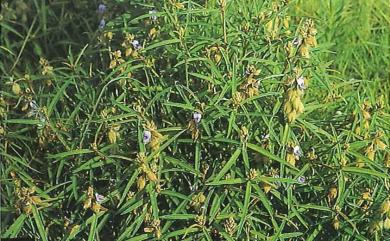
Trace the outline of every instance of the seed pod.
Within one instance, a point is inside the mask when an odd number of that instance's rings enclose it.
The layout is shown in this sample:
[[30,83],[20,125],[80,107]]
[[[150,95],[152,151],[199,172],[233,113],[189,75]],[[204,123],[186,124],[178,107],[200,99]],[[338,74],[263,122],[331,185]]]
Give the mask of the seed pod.
[[221,61],[222,57],[219,53],[216,53],[214,56],[214,62],[217,64]]
[[202,193],[204,192],[200,192],[198,195],[198,202],[203,204],[205,202],[206,198],[204,194]]
[[265,193],[267,193],[271,190],[272,186],[269,184],[265,182],[263,182],[262,185],[262,187]]
[[94,202],[91,208],[94,213],[99,213],[101,211],[102,207],[100,204],[95,202],[95,204]]
[[23,207],[23,212],[28,215],[29,214],[31,213],[32,209],[32,205],[30,203],[26,203]]
[[271,19],[266,25],[266,29],[268,33],[271,33],[273,30],[273,22]]
[[86,209],[90,208],[92,203],[92,199],[90,198],[88,198],[84,201],[83,208]]
[[157,181],[157,177],[155,173],[150,170],[149,170],[147,171],[146,172],[147,178],[151,181],[155,182]]
[[378,138],[375,138],[374,142],[376,147],[380,150],[382,150],[386,149],[387,145]]
[[39,196],[31,196],[31,199],[32,203],[36,204],[37,205],[42,205],[43,203],[43,202]]
[[366,154],[368,159],[373,160],[374,160],[375,156],[375,152],[374,147],[375,146],[371,145],[366,148],[365,153]]
[[137,183],[137,187],[138,191],[139,191],[143,190],[146,184],[146,180],[144,175],[142,175],[138,178]]
[[289,123],[292,123],[297,118],[297,114],[295,110],[294,110],[288,114],[287,117]]
[[240,132],[240,138],[242,142],[246,142],[248,139],[248,133],[249,133],[248,129],[244,126],[242,126]]
[[297,98],[292,99],[292,108],[298,112],[297,109],[298,111],[299,106],[301,103],[301,101],[299,97],[295,97]]
[[333,219],[332,224],[333,227],[336,231],[339,230],[340,226],[340,223],[337,217],[337,216]]
[[21,89],[19,84],[17,83],[13,83],[12,86],[12,90],[15,95],[20,95]]
[[304,106],[302,102],[303,101],[299,101],[296,111],[298,111],[296,112],[300,114],[304,112]]
[[110,61],[109,68],[112,69],[116,67],[117,65],[117,61],[114,59]]
[[127,57],[131,55],[133,51],[132,48],[127,48],[125,51],[125,57]]
[[288,102],[290,101],[286,102],[284,106],[284,110],[285,114],[289,114],[292,110],[292,106],[290,102]]
[[109,141],[111,144],[115,144],[117,141],[117,132],[115,130],[111,129],[110,129],[108,133],[108,137]]
[[154,39],[157,35],[157,30],[154,26],[152,29],[151,28],[148,35],[150,39]]
[[305,42],[308,46],[313,47],[315,47],[317,44],[316,38],[314,36],[310,35],[305,39]]
[[329,189],[328,194],[328,196],[329,200],[333,200],[337,197],[338,193],[337,187],[333,186]]
[[371,114],[367,111],[364,109],[362,110],[363,118],[367,120],[371,119]]
[[286,161],[293,166],[297,165],[296,164],[296,158],[294,154],[292,153],[287,153],[286,159],[287,159]]
[[288,29],[289,28],[289,24],[290,18],[291,17],[287,16],[283,19],[283,24],[284,28]]
[[387,217],[384,222],[383,224],[383,228],[387,230],[389,230],[390,228],[390,218],[388,217]]
[[359,158],[359,159],[356,160],[356,167],[357,167],[361,168],[365,166],[365,164],[363,160]]
[[386,153],[386,154],[384,162],[385,167],[390,168],[390,153]]
[[300,49],[299,51],[301,55],[302,58],[306,58],[306,59],[310,58],[309,47],[307,45],[303,44]]
[[379,211],[381,215],[385,214],[390,211],[390,198],[387,198],[381,205]]

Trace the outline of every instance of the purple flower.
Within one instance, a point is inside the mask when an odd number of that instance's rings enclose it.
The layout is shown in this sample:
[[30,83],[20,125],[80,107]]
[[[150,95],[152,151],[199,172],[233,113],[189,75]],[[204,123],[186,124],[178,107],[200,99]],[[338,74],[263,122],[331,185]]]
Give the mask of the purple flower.
[[295,156],[299,158],[299,157],[303,155],[301,148],[299,146],[295,146],[293,149],[293,153]]
[[142,48],[142,47],[139,42],[138,40],[135,40],[131,41],[131,43],[133,47],[133,48],[137,50]]
[[299,89],[303,89],[302,90],[306,88],[304,78],[305,77],[301,76],[295,81],[297,81],[297,85]]
[[150,131],[149,130],[145,130],[143,134],[143,142],[146,144],[150,142],[152,137],[152,135]]
[[102,29],[104,28],[106,23],[104,19],[101,19],[99,23],[99,28]]
[[99,3],[98,10],[99,15],[100,14],[104,14],[107,8],[106,5],[105,5],[101,3],[100,5]]
[[97,203],[101,203],[105,198],[104,196],[97,193],[95,193],[95,198]]
[[301,176],[297,178],[297,182],[301,184],[304,184],[306,182],[306,178],[303,176]]
[[197,122],[197,124],[201,121],[202,115],[200,113],[196,112],[193,114],[193,118],[196,124]]

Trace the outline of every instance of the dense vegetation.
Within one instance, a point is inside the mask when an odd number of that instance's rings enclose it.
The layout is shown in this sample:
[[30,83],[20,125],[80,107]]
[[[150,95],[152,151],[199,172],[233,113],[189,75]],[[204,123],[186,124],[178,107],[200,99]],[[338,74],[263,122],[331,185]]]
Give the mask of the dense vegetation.
[[390,160],[389,139],[390,129],[389,106],[390,78],[390,2],[386,0],[214,0],[196,1],[108,0],[103,2],[84,0],[2,0],[1,5],[0,124],[1,238],[29,237],[39,240],[376,240],[390,240]]

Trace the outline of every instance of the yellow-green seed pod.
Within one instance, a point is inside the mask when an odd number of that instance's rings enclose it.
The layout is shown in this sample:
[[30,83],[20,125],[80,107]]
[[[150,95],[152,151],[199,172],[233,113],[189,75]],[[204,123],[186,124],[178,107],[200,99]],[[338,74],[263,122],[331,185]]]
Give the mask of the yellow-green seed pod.
[[292,108],[291,101],[290,103],[289,101],[285,103],[284,108],[284,112],[285,114],[289,114],[293,109]]
[[390,168],[390,153],[387,153],[385,157],[384,163],[385,167]]
[[29,203],[27,203],[27,204],[23,206],[23,212],[26,214],[30,214],[32,210],[32,205]]
[[291,111],[289,114],[288,112],[287,118],[289,123],[292,123],[297,118],[297,114],[295,110]]
[[144,175],[142,175],[138,178],[137,183],[137,187],[138,191],[139,191],[143,190],[146,184],[146,180]]
[[376,137],[374,142],[376,147],[380,150],[385,150],[387,146],[387,145],[378,138],[377,139]]
[[338,191],[337,187],[333,186],[329,189],[328,193],[328,197],[330,200],[334,200],[337,196],[338,195]]
[[21,89],[19,84],[17,83],[13,83],[12,86],[12,92],[16,95],[20,95]]
[[317,45],[317,42],[315,37],[310,35],[311,36],[309,36],[305,39],[305,43],[309,46],[313,47]]
[[299,52],[300,52],[301,56],[302,57],[307,59],[310,58],[309,48],[308,46],[304,44],[305,45],[302,45]]
[[200,192],[198,195],[198,202],[200,203],[204,203],[206,199],[205,194],[204,196],[203,192]]
[[340,226],[340,222],[337,217],[337,216],[333,219],[332,224],[332,225],[335,230],[339,230]]
[[289,27],[290,18],[291,17],[287,16],[283,19],[283,24],[284,28],[288,29]]
[[366,154],[368,159],[373,160],[374,160],[375,156],[375,152],[374,147],[375,146],[371,145],[370,146],[366,148],[365,153]]
[[266,25],[266,29],[268,33],[271,33],[273,30],[273,22],[271,19]]
[[297,111],[301,102],[301,101],[299,97],[295,97],[297,98],[292,99],[291,104],[292,102],[292,108],[298,112],[299,111]]
[[262,185],[263,190],[266,194],[267,193],[272,189],[272,187],[269,183],[263,182]]
[[84,201],[83,208],[86,209],[90,208],[92,203],[92,199],[90,198],[88,198]]
[[125,57],[127,57],[131,55],[133,51],[132,48],[130,48],[130,47],[126,49],[125,52]]
[[293,89],[289,89],[287,93],[287,98],[290,102],[291,101],[296,98],[297,94],[297,93],[298,92]]
[[389,230],[390,228],[390,218],[388,217],[387,217],[384,222],[383,224],[383,228],[387,230]]
[[43,203],[43,202],[39,196],[31,196],[31,200],[34,204],[38,205],[42,205]]
[[222,57],[220,54],[216,53],[214,56],[214,60],[216,64],[217,62],[217,64],[221,61]]
[[304,112],[304,106],[302,102],[303,101],[299,101],[297,108],[298,107],[296,110],[297,112],[298,113],[300,114]]
[[381,205],[379,211],[381,215],[385,214],[390,211],[390,198],[387,198]]
[[101,211],[102,207],[99,203],[94,202],[91,208],[94,213],[99,213]]
[[286,161],[293,166],[297,165],[296,164],[296,159],[294,154],[292,153],[287,153],[286,157]]
[[149,169],[146,173],[147,177],[149,180],[154,182],[157,181],[157,177],[155,173],[150,170]]
[[117,132],[112,129],[110,129],[108,133],[108,137],[109,141],[111,144],[115,144],[117,140]]

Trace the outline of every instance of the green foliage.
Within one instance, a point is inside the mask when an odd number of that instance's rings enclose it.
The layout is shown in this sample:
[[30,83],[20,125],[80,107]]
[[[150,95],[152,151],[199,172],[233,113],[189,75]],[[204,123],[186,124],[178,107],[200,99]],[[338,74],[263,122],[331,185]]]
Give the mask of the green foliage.
[[272,0],[144,1],[105,1],[106,9],[99,12],[97,1],[17,1],[2,1],[1,28],[0,152],[1,156],[1,238],[11,238],[27,236],[41,240],[356,240],[385,240],[390,238],[389,149],[390,120],[389,115],[390,22],[388,1],[341,0],[327,1]]

